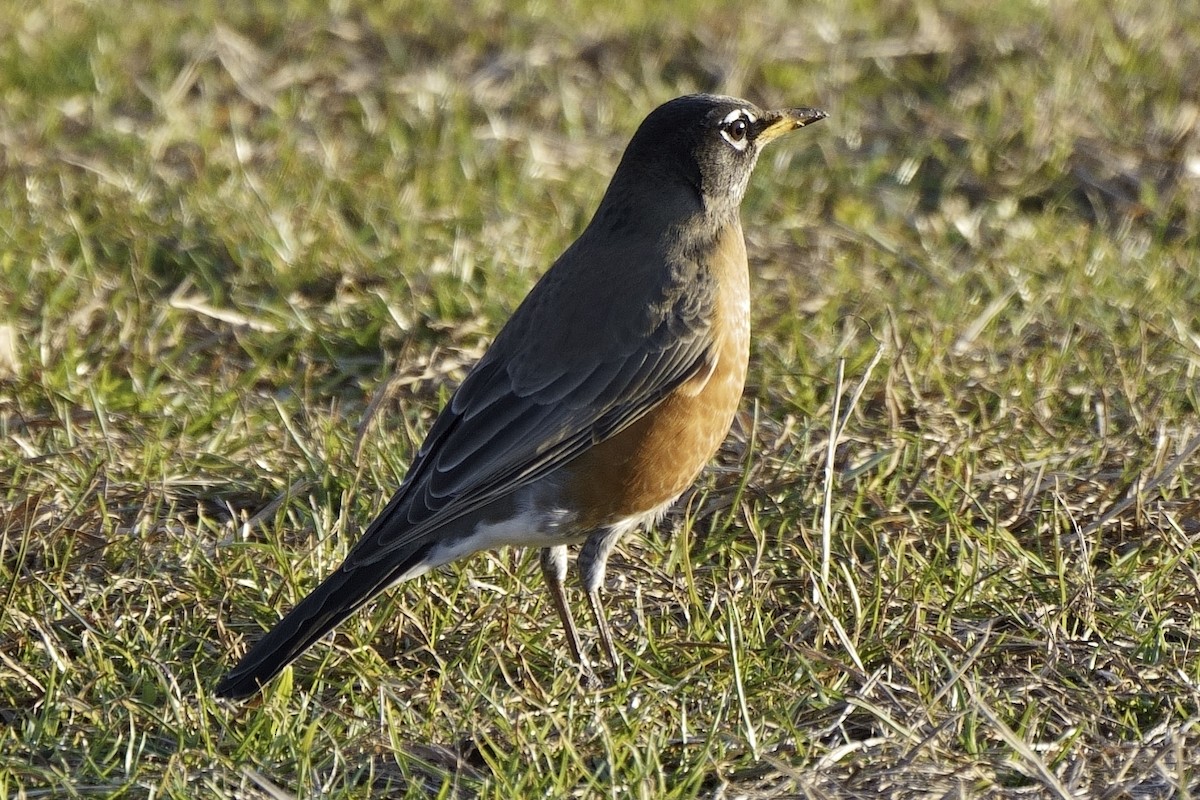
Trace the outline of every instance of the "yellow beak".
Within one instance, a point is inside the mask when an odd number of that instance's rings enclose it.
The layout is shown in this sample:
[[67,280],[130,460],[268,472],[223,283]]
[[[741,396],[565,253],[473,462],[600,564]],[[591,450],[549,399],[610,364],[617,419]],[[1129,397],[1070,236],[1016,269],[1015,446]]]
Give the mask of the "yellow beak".
[[827,113],[819,109],[803,107],[768,112],[764,120],[767,124],[757,137],[761,144],[765,144],[789,132],[827,118]]

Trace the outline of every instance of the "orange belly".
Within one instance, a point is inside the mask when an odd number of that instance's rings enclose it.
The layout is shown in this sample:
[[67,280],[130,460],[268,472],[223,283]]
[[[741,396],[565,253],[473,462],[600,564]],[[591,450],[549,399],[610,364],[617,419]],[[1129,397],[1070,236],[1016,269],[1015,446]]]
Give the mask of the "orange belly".
[[715,365],[676,390],[646,416],[617,435],[593,447],[565,468],[570,474],[566,487],[569,507],[582,511],[577,524],[586,530],[601,527],[649,511],[678,497],[693,483],[727,435],[744,389],[749,353],[749,298],[747,269],[741,231],[735,228],[729,235],[737,240],[717,249],[725,255],[713,265],[719,287],[712,330]]

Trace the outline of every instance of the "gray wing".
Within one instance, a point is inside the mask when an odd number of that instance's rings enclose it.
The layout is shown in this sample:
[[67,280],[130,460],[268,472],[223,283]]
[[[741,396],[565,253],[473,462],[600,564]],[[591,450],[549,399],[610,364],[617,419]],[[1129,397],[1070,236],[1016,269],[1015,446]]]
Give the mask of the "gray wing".
[[711,367],[711,293],[697,283],[708,277],[693,264],[675,265],[673,269],[631,276],[619,286],[599,275],[571,270],[569,265],[547,273],[523,303],[435,421],[396,494],[351,551],[345,567],[377,563],[408,552],[413,544],[431,531],[543,477],[642,418],[680,385]]
[[215,689],[220,696],[239,697],[253,692],[320,637],[398,577],[417,565],[441,527],[546,475],[639,420],[681,384],[711,368],[713,286],[704,284],[711,276],[691,258],[663,256],[652,241],[639,251],[626,236],[589,241],[586,231],[530,293],[437,418],[399,490],[349,553],[347,560],[256,644]]
[[[599,333],[589,327],[589,314],[604,307],[565,309],[579,313],[551,344],[531,337],[547,322],[526,301],[438,417],[397,494],[367,530],[344,563],[255,644],[215,689],[221,697],[249,696],[320,637],[420,560],[425,536],[438,527],[542,476],[641,417],[673,389],[706,366],[709,318],[683,297],[624,318],[625,325],[606,324]],[[534,306],[554,293],[554,278],[529,296]],[[596,347],[578,349],[571,338],[592,333]]]

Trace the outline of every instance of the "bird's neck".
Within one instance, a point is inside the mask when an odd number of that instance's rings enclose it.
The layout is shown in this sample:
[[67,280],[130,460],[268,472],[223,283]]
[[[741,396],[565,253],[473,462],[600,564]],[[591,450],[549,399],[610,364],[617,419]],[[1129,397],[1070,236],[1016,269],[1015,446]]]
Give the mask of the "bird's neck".
[[699,187],[678,179],[664,181],[613,182],[606,192],[589,227],[593,233],[606,236],[616,234],[635,236],[639,234],[661,234],[665,232],[689,229],[701,237],[711,236],[731,225],[740,225],[738,206],[734,203],[715,202],[703,196]]

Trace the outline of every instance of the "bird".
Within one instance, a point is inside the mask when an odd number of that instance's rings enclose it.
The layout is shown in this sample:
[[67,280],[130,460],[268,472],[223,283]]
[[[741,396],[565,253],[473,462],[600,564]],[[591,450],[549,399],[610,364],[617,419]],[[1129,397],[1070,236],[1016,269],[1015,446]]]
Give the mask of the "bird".
[[575,663],[591,674],[565,592],[569,546],[578,545],[577,568],[607,663],[620,676],[620,663],[600,598],[608,558],[622,535],[656,523],[697,478],[729,432],[746,383],[750,342],[749,269],[739,209],[759,155],[770,141],[828,116],[811,106],[766,111],[743,99],[694,93],[666,101],[645,117],[628,144],[588,226],[538,280],[437,415],[393,497],[354,544],[342,564],[254,644],[214,690],[219,698],[251,697],[311,645],[387,588],[474,553],[509,546],[540,548],[540,567]]

